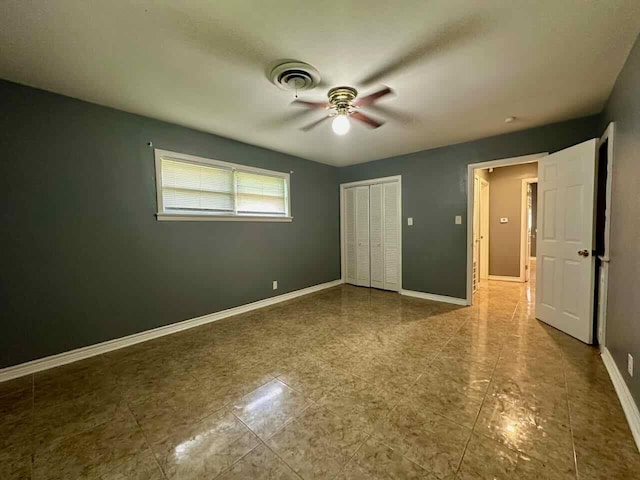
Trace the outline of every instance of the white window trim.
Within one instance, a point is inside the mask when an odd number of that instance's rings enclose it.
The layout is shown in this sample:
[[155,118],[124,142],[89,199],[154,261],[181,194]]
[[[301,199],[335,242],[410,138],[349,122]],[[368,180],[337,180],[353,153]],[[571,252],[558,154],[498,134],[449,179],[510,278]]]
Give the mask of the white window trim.
[[[157,208],[156,218],[160,221],[241,221],[264,222],[292,222],[291,205],[290,174],[222,161],[166,150],[154,149],[156,182]],[[172,159],[179,161],[202,165],[202,164],[228,168],[237,171],[262,174],[285,179],[286,197],[286,216],[229,214],[211,214],[169,213],[164,211],[162,188],[162,175],[161,162],[163,158]]]

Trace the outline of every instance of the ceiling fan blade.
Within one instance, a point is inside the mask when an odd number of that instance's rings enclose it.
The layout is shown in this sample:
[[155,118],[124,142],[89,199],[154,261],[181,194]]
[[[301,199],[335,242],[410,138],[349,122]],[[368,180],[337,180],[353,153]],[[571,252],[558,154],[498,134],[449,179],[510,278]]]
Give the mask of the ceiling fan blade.
[[393,92],[391,88],[385,86],[384,88],[378,91],[368,95],[360,98],[356,98],[356,100],[352,103],[356,106],[365,106],[370,105],[376,101],[380,98],[385,96]]
[[353,112],[350,116],[353,118],[358,120],[364,123],[368,126],[372,128],[377,128],[383,125],[385,123],[384,122],[376,120],[366,115],[361,112]]
[[325,109],[329,107],[329,103],[327,102],[316,102],[297,99],[292,102],[292,105],[307,106],[305,107],[312,108],[321,109]]
[[379,68],[371,73],[360,82],[361,85],[365,86],[377,83],[390,76],[407,68],[428,56],[434,56],[437,54],[445,54],[457,45],[473,40],[478,40],[479,34],[484,28],[479,19],[475,17],[458,22],[454,25],[447,25],[433,35],[414,45],[392,57],[392,60],[383,65]]
[[416,117],[409,113],[403,112],[397,109],[384,105],[373,104],[366,107],[367,110],[372,112],[382,117],[393,120],[393,121],[404,124],[410,124],[417,121]]
[[305,132],[310,130],[329,118],[331,117],[328,115],[324,117],[301,128],[302,131],[306,131]]

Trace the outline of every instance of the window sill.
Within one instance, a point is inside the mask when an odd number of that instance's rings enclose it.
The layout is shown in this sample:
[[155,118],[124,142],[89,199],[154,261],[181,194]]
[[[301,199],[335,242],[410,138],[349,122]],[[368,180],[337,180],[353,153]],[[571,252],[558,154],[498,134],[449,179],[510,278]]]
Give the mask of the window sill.
[[292,222],[294,217],[281,217],[259,216],[237,216],[215,215],[182,214],[181,214],[157,213],[156,216],[158,221],[234,221],[257,222]]

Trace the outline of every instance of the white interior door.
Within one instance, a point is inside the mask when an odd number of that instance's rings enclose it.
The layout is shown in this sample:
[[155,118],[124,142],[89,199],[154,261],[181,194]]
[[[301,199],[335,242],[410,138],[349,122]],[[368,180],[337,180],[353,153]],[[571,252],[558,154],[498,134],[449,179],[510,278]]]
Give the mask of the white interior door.
[[346,273],[345,278],[347,283],[353,284],[357,284],[357,256],[356,247],[357,243],[356,238],[356,211],[355,188],[347,188],[344,193],[345,204],[344,207],[344,233],[345,255],[345,267]]
[[361,286],[371,287],[370,274],[370,257],[369,224],[369,186],[360,186],[355,188],[355,201],[356,205],[355,209],[356,231],[356,255],[357,271],[355,284]]
[[537,318],[586,343],[593,343],[594,270],[593,245],[596,143],[594,139],[539,159],[538,200],[537,275],[536,294],[536,314]]
[[480,215],[479,211],[480,201],[480,186],[479,177],[475,176],[474,179],[474,198],[473,221],[473,292],[477,291],[479,285],[480,271],[479,273],[480,241]]
[[401,216],[401,191],[399,182],[383,183],[383,213],[384,237],[383,241],[384,255],[384,284],[383,288],[389,290],[399,291],[401,286]]
[[531,220],[532,204],[531,183],[527,183],[526,202],[526,208],[525,217],[524,221],[526,222],[525,235],[526,235],[525,248],[525,253],[524,251],[525,259],[525,282],[530,282],[530,274],[531,264],[530,260],[531,244]]
[[384,288],[384,241],[383,234],[384,230],[383,219],[383,184],[370,185],[370,257],[371,279],[371,286],[377,288]]
[[480,218],[480,279],[487,279],[489,275],[489,199],[489,184],[486,180],[480,179],[480,209],[479,207]]

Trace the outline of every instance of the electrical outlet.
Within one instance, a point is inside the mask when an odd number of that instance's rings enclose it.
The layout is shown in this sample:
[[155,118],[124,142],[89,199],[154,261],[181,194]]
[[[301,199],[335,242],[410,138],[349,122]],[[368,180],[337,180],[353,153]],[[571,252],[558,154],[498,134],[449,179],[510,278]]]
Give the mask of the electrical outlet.
[[462,223],[462,216],[461,216],[457,215],[459,216],[455,216],[455,224],[457,225],[461,225]]
[[412,217],[408,217],[407,220],[407,225],[409,226],[413,226],[413,219]]
[[630,354],[628,354],[628,372],[630,376],[633,376],[633,356]]
[[272,283],[272,286],[273,290],[277,290],[278,288],[278,283],[275,279]]

